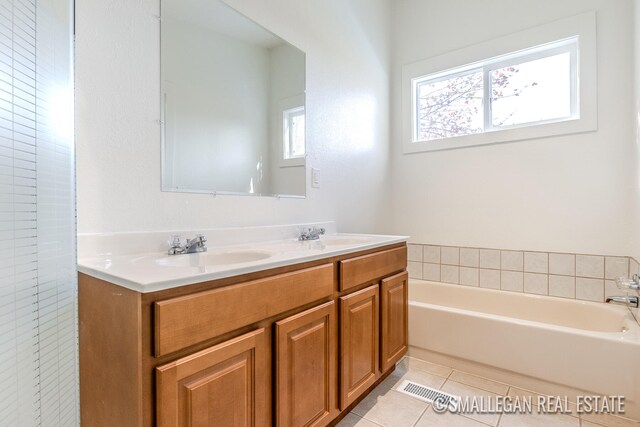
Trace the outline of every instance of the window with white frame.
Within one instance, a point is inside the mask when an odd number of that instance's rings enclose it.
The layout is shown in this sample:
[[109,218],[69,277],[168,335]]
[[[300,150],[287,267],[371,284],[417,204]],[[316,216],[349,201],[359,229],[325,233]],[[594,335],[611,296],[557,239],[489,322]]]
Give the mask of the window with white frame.
[[403,65],[402,70],[402,144],[404,154],[542,138],[597,130],[597,88],[596,15],[594,11],[562,19],[432,57]]
[[283,158],[286,160],[300,158],[304,158],[305,154],[305,110],[304,106],[300,106],[294,108],[283,110]]
[[576,37],[567,39],[486,60],[479,63],[470,64],[440,73],[412,78],[413,106],[413,141],[428,141],[487,132],[514,127],[527,126],[575,119],[580,116],[577,101],[577,65],[578,45]]

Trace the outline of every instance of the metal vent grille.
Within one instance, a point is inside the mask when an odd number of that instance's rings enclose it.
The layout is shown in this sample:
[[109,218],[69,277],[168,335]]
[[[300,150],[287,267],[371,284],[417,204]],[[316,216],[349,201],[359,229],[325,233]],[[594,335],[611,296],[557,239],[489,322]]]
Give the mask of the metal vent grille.
[[460,397],[448,394],[419,384],[408,380],[404,380],[396,390],[421,400],[431,403],[438,402],[443,407],[447,407],[452,411],[456,410],[460,401]]

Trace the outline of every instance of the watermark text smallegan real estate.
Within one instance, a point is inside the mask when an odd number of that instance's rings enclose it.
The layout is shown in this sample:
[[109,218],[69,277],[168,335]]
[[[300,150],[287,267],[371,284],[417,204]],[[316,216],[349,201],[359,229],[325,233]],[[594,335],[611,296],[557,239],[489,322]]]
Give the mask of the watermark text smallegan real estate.
[[505,414],[529,414],[533,413],[546,414],[591,414],[604,413],[621,415],[625,413],[625,396],[576,396],[574,403],[569,401],[569,396],[540,396],[473,396],[450,398],[436,398],[433,404],[433,410],[437,413],[451,412],[459,414],[494,414],[498,413]]

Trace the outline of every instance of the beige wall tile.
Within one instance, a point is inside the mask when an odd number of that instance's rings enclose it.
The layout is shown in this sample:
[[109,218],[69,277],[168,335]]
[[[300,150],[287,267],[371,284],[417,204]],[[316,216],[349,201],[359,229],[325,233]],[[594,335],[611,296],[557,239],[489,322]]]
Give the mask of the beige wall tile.
[[600,302],[604,301],[604,279],[597,279],[577,277],[576,280],[576,299]]
[[428,245],[423,246],[423,262],[440,263],[441,259],[441,250],[440,246]]
[[501,251],[501,270],[519,271],[523,271],[523,260],[524,256],[522,251]]
[[534,273],[541,273],[548,274],[548,262],[549,254],[541,252],[524,252],[524,271]]
[[549,275],[549,295],[552,296],[568,298],[575,298],[575,277],[571,276],[567,276]]
[[480,269],[479,276],[479,283],[480,287],[485,288],[496,289],[500,289],[500,270],[484,269]]
[[412,244],[408,244],[408,261],[422,262],[423,260],[423,247],[422,245]]
[[437,281],[440,282],[441,278],[440,264],[424,263],[423,266],[422,278],[425,280]]
[[460,272],[459,283],[463,285],[472,286],[479,286],[479,269],[477,268],[464,267],[460,267]]
[[575,254],[571,254],[549,253],[549,273],[556,275],[562,275],[575,276]]
[[528,273],[524,272],[524,292],[533,294],[546,295],[548,294],[548,275],[544,274],[534,273]]
[[441,265],[441,281],[445,283],[458,284],[459,280],[459,267],[457,266]]
[[459,265],[460,257],[460,249],[457,247],[441,247],[441,263],[448,265]]
[[618,288],[615,281],[613,280],[605,280],[605,287],[604,294],[605,300],[607,297],[614,296],[623,296],[627,294],[627,290],[622,290]]
[[501,273],[501,289],[509,291],[523,292],[523,272],[508,271],[502,270]]
[[629,258],[625,257],[605,257],[605,279],[609,279],[614,280],[619,277],[629,277]]
[[418,262],[413,262],[409,261],[407,266],[407,270],[409,275],[409,278],[418,279],[422,279],[422,263]]
[[479,267],[479,249],[475,248],[460,248],[460,265],[467,267]]
[[496,269],[500,269],[500,251],[492,249],[480,249],[480,267],[483,268]]
[[604,257],[602,256],[580,255],[576,255],[576,276],[579,277],[600,278],[600,279],[604,278]]

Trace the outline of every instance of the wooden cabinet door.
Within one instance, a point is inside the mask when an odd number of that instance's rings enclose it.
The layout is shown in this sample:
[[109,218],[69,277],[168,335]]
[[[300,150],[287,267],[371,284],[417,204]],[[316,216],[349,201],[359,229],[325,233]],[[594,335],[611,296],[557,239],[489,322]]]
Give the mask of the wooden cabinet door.
[[287,427],[312,426],[326,426],[337,414],[337,337],[336,304],[332,301],[282,320],[276,323],[276,420],[278,426]]
[[379,295],[378,284],[340,298],[341,365],[340,370],[340,403],[342,411],[375,382],[380,375],[378,368],[379,352]]
[[270,389],[267,384],[267,363],[265,329],[259,329],[156,368],[156,383],[157,425],[161,427],[207,427],[266,426],[268,422],[267,418],[266,398]]
[[381,371],[385,372],[393,366],[408,350],[408,273],[404,272],[381,281]]

